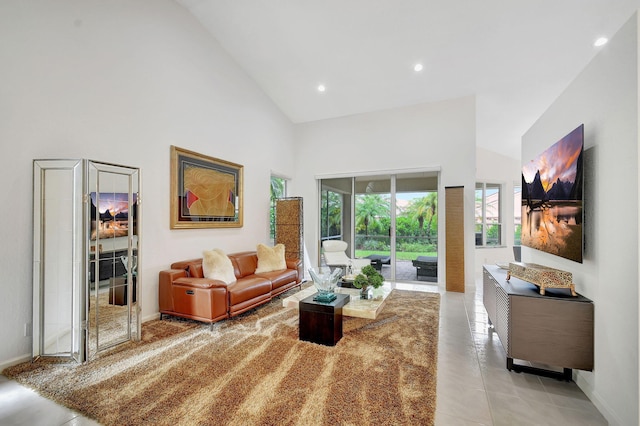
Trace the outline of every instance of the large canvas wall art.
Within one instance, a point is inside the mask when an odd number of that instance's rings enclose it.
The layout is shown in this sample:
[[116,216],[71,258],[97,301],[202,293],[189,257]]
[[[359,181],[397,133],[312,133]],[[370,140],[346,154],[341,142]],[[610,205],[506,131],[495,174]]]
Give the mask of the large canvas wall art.
[[583,262],[583,162],[584,126],[580,125],[556,143],[541,153],[534,159],[523,164],[522,173],[522,245],[550,253],[577,262]]
[[243,227],[243,203],[242,196],[243,174],[243,166],[176,147],[171,145],[171,212],[170,225],[171,229],[186,228],[200,228]]

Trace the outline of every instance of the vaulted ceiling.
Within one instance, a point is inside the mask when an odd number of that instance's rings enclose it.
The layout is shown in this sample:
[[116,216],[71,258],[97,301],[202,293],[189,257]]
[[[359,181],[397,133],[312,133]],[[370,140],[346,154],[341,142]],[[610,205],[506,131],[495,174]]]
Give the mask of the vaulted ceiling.
[[[477,103],[477,145],[516,158],[520,158],[520,138],[593,57],[608,46],[594,47],[594,41],[602,36],[611,38],[640,6],[640,0],[341,0],[175,0],[191,12],[294,123],[306,122],[473,95]],[[568,132],[580,123],[567,123]],[[415,64],[422,64],[422,71],[414,71]],[[320,84],[325,86],[325,92],[317,91]]]

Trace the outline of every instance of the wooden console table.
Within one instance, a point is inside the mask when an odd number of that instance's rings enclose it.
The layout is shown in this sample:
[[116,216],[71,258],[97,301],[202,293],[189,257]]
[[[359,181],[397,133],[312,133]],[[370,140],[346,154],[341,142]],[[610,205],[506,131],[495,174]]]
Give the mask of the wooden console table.
[[[572,296],[570,289],[547,289],[546,295],[540,295],[535,285],[512,276],[510,281],[506,281],[507,271],[492,265],[484,265],[483,270],[483,302],[491,324],[507,354],[507,369],[519,372],[526,372],[570,381],[572,377],[572,368],[591,371],[593,367],[594,333],[594,308],[592,300],[580,295]],[[562,372],[515,364],[514,358],[561,368]]]

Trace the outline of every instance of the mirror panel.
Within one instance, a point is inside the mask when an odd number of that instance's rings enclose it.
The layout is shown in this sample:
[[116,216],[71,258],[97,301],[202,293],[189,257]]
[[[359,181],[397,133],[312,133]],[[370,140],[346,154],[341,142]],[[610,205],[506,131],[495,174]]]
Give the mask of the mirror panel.
[[140,324],[138,287],[139,209],[139,169],[84,160],[35,160],[33,171],[34,184],[33,309],[33,357],[47,356],[72,358],[79,362],[89,360],[99,352],[126,341],[140,339]]
[[69,357],[79,360],[82,356],[82,312],[80,302],[83,298],[83,237],[78,226],[82,219],[82,162],[75,160],[34,160],[34,298],[33,357],[46,356]]
[[137,231],[138,171],[134,169],[100,163],[89,162],[89,196],[91,200],[90,211],[90,245],[93,249],[90,267],[93,272],[90,277],[89,316],[89,350],[91,356],[101,351],[128,340],[135,339],[139,337],[139,328],[137,320],[137,268]]

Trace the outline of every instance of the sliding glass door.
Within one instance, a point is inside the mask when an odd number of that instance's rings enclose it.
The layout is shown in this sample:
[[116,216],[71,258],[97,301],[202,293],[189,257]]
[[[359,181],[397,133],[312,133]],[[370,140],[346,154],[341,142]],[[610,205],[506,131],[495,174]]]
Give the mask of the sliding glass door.
[[347,242],[351,250],[353,247],[352,216],[352,211],[353,185],[352,178],[336,178],[334,179],[322,179],[320,182],[320,210],[319,214],[320,224],[320,232],[321,242],[328,240],[343,240]]
[[[380,271],[387,280],[404,281],[437,281],[437,202],[438,172],[416,172],[412,173],[368,175],[320,179],[320,242],[333,239],[347,241],[349,257],[370,258],[373,266]],[[320,262],[322,262],[322,245],[320,244]]]
[[394,256],[395,238],[394,227],[395,212],[392,208],[393,204],[393,190],[392,186],[393,180],[391,175],[371,175],[355,177],[355,213],[356,257],[365,257],[371,259],[371,264],[387,279],[393,279],[392,260]]
[[414,281],[437,282],[438,222],[438,194],[437,190],[438,184],[437,174],[432,176],[423,173],[398,175],[396,178],[395,187],[396,212],[395,229],[396,238],[395,245],[396,250],[395,261],[396,280],[404,281],[409,280]]

